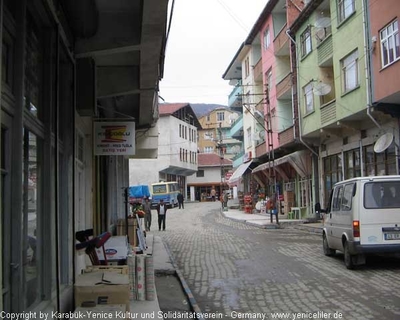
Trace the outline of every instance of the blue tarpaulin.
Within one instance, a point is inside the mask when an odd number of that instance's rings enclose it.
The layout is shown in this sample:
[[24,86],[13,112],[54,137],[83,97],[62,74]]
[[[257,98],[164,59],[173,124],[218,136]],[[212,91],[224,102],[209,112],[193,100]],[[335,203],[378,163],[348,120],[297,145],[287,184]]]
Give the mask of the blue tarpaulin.
[[139,198],[150,197],[149,187],[146,185],[139,185],[137,186],[130,186],[129,189],[129,197],[132,198]]

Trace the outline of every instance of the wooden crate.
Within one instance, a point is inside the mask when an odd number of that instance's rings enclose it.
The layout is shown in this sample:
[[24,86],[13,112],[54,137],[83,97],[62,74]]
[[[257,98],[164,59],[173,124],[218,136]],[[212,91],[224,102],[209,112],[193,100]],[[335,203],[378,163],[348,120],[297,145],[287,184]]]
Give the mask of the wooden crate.
[[128,274],[128,266],[126,265],[108,265],[106,266],[89,266],[85,269],[83,271],[84,273],[95,272],[112,272],[120,274]]

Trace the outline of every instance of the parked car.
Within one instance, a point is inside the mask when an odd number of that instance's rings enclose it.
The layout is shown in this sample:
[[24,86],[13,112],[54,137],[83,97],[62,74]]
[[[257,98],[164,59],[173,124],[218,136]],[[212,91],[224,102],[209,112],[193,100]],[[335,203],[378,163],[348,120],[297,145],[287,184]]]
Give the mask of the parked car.
[[324,255],[329,256],[334,255],[337,249],[344,253],[344,264],[348,269],[352,269],[357,265],[363,265],[366,261],[366,255],[370,253],[400,253],[400,176],[375,176],[355,178],[336,183],[331,193],[328,208],[323,211],[323,231],[322,240]]

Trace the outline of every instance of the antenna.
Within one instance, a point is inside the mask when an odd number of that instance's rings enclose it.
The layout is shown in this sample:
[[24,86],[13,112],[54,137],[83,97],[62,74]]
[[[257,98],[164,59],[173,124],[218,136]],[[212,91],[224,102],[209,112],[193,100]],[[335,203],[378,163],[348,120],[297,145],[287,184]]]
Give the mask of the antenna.
[[321,82],[319,82],[313,86],[313,93],[318,96],[322,96],[327,95],[330,91],[331,93],[331,86],[328,84]]
[[381,153],[385,151],[392,143],[394,138],[393,134],[388,132],[389,133],[386,133],[380,137],[378,139],[375,143],[374,146],[374,152],[377,153]]

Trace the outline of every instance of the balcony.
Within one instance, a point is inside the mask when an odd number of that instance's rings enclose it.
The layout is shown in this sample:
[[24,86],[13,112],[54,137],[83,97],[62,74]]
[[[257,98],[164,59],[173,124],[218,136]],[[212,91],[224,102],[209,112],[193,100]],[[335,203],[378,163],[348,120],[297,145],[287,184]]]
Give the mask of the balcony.
[[254,77],[254,81],[257,83],[262,83],[263,81],[263,76],[262,63],[262,59],[260,58],[256,65],[254,67],[254,72],[253,70]]
[[255,148],[255,157],[257,158],[262,156],[266,154],[267,153],[266,142],[262,140],[260,140],[260,142]]
[[287,25],[285,24],[273,41],[274,45],[274,52],[275,56],[289,56],[290,52],[289,39],[286,33]]
[[243,114],[241,114],[235,121],[231,126],[230,131],[230,136],[235,139],[241,140],[241,139],[243,136]]
[[336,101],[334,100],[330,102],[322,106],[321,106],[320,110],[321,118],[321,127],[323,127],[335,121],[336,121]]
[[291,99],[292,96],[291,93],[292,84],[291,73],[290,73],[276,85],[276,95],[277,99]]
[[279,144],[279,146],[283,146],[288,144],[294,142],[294,126],[291,127],[283,131],[278,134]]
[[324,38],[322,42],[318,45],[317,49],[318,53],[318,65],[323,67],[326,66],[332,66],[333,48],[332,35],[330,34],[325,38]]
[[228,98],[228,107],[235,111],[237,111],[242,112],[242,94],[243,92],[241,80],[234,88],[230,94]]

